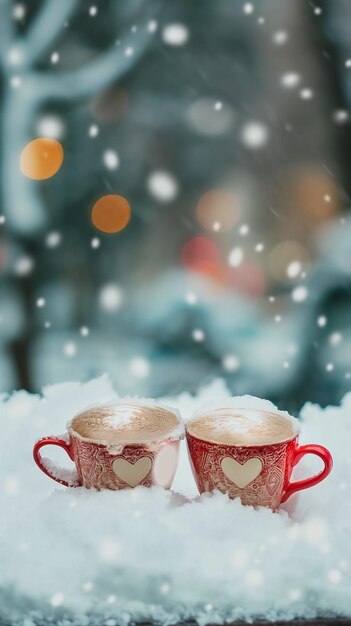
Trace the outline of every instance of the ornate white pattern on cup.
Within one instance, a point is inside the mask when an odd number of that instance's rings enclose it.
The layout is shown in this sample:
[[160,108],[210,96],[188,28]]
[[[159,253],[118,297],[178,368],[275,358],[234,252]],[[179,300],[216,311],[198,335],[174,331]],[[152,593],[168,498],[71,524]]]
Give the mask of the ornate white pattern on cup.
[[[283,491],[286,472],[286,468],[291,466],[291,458],[295,444],[294,440],[265,446],[244,447],[210,443],[192,436],[188,433],[187,438],[196,480],[200,492],[218,490],[228,494],[230,498],[240,497],[243,504],[250,504],[256,506],[270,506],[273,510],[279,507]],[[225,463],[223,468],[222,462],[225,458],[235,462],[239,465],[244,466],[251,460],[255,460],[256,476],[251,477],[251,481],[240,487],[224,470],[229,468]],[[259,469],[257,461],[262,465]]]

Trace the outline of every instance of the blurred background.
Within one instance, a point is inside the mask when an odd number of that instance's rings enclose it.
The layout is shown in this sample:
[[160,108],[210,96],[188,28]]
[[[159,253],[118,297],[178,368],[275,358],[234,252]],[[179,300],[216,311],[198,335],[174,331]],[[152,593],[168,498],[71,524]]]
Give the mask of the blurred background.
[[297,410],[307,399],[324,405],[338,401],[351,385],[351,222],[349,216],[351,59],[349,32],[351,1],[257,0],[251,3],[234,0],[127,0],[28,0],[21,2],[0,0],[1,193],[0,216],[0,391],[23,387],[37,392],[44,384],[86,379],[108,371],[120,393],[155,395],[192,391],[220,375],[235,394],[250,393],[272,399],[288,409]]

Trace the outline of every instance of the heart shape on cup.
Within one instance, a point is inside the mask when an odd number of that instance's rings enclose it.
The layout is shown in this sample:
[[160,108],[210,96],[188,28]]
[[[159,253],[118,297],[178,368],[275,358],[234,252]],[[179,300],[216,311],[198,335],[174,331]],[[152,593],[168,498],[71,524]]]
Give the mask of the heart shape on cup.
[[146,477],[150,470],[152,465],[151,459],[148,457],[140,457],[134,464],[122,458],[115,459],[112,465],[113,470],[117,477],[131,487],[135,487]]
[[224,457],[221,461],[221,467],[227,478],[241,489],[246,487],[250,483],[261,473],[263,466],[261,459],[257,457],[250,458],[246,462],[242,464],[230,457]]

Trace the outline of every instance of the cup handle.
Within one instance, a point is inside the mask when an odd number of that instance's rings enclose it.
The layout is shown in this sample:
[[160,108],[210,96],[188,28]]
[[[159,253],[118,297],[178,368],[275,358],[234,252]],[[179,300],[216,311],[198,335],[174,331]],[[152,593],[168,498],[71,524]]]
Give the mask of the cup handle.
[[[59,483],[68,487],[76,487],[80,485],[78,474],[76,470],[63,470],[59,467],[56,466],[48,459],[43,458],[40,453],[41,448],[47,445],[55,445],[65,450],[72,461],[74,461],[72,450],[70,445],[64,438],[51,436],[49,437],[45,437],[36,442],[33,448],[33,458],[38,467],[49,477]],[[63,471],[67,474],[67,480],[61,476]]]
[[321,458],[324,463],[324,468],[317,474],[311,477],[299,481],[289,482],[284,492],[281,502],[285,502],[293,493],[308,488],[317,484],[327,477],[331,471],[333,466],[333,460],[330,452],[323,446],[315,444],[309,444],[301,446],[297,444],[295,449],[293,461],[292,465],[295,466],[302,458],[305,454],[313,454]]

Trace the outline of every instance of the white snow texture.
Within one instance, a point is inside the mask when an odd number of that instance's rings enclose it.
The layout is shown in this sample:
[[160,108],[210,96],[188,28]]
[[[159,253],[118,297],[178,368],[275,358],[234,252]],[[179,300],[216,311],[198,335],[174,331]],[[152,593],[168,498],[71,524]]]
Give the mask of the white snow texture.
[[[232,501],[220,493],[198,496],[183,441],[179,465],[172,491],[143,487],[115,492],[64,488],[46,477],[32,461],[32,445],[41,436],[62,432],[67,420],[87,405],[111,399],[115,396],[109,378],[105,376],[85,384],[69,383],[46,387],[41,396],[20,391],[0,399],[0,622],[25,626],[43,625],[51,620],[61,624],[121,626],[132,621],[155,621],[166,625],[194,617],[201,624],[265,617],[269,619],[351,614],[351,498],[350,489],[351,393],[346,395],[340,406],[324,409],[309,403],[303,408],[300,441],[325,444],[334,455],[334,470],[326,481],[291,498],[279,512],[242,506],[238,500]],[[162,400],[179,409],[185,418],[215,396],[229,397],[229,393],[221,381],[215,381],[195,397],[188,394]],[[297,476],[315,473],[320,467],[313,457],[305,457]],[[48,457],[54,458],[54,448],[46,448]],[[73,464],[66,458],[66,467]],[[64,453],[59,450],[61,463]]]

